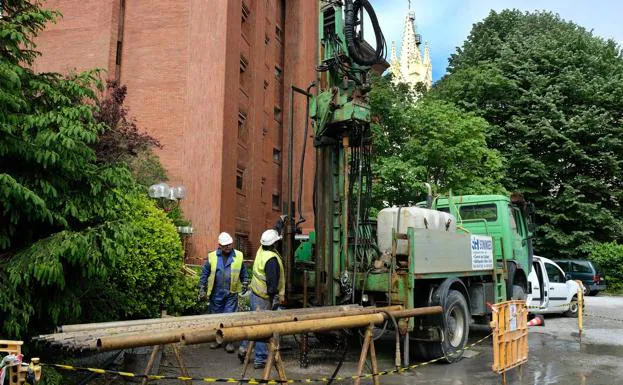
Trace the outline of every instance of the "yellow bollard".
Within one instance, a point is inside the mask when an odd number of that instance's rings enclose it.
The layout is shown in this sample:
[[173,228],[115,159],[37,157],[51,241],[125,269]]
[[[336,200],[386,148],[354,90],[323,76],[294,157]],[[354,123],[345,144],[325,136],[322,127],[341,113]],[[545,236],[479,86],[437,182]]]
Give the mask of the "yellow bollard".
[[581,340],[583,329],[583,321],[584,299],[584,287],[582,281],[578,280],[575,281],[578,283],[578,293],[577,297],[578,307],[578,324],[579,336]]

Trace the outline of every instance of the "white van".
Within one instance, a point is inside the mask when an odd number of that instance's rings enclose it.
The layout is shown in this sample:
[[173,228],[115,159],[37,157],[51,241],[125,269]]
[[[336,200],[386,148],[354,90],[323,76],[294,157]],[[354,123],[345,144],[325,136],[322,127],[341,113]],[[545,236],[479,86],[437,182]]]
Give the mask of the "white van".
[[577,296],[579,285],[575,281],[567,279],[564,272],[556,263],[549,259],[541,257],[534,256],[533,263],[533,267],[528,277],[530,288],[527,298],[527,303],[529,307],[529,312],[537,314],[562,313],[570,317],[577,317],[578,313]]

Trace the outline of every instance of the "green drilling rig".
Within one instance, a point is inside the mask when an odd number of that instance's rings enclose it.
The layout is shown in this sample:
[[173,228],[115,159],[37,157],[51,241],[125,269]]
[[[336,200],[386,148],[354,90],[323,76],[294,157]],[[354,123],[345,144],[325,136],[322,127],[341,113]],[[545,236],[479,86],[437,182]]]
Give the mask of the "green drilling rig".
[[[385,41],[373,8],[367,0],[321,1],[319,16],[318,74],[316,95],[297,89],[310,97],[309,114],[313,125],[316,168],[314,195],[315,230],[294,249],[296,226],[289,214],[284,233],[285,259],[288,298],[317,306],[356,303],[367,305],[402,305],[407,308],[441,305],[443,314],[413,319],[402,329],[405,359],[409,358],[409,347],[411,343],[422,358],[444,357],[449,363],[460,359],[468,339],[469,325],[473,320],[486,322],[490,310],[487,304],[525,296],[530,290],[527,279],[532,263],[532,227],[529,220],[532,206],[519,195],[511,197],[501,195],[433,197],[429,186],[427,201],[411,207],[394,207],[381,210],[375,222],[369,218],[373,178],[371,169],[372,149],[371,112],[366,96],[370,88],[371,67],[384,62]],[[363,13],[369,16],[376,42],[374,48],[363,40]]]

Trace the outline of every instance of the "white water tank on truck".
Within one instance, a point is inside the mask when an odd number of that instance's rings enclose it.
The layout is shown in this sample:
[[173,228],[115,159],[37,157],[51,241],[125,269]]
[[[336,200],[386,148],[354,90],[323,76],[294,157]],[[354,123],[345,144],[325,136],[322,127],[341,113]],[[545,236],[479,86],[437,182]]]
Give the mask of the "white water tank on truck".
[[[377,219],[377,236],[378,246],[381,253],[390,253],[392,246],[392,229],[397,233],[402,233],[406,234],[409,227],[420,229],[426,229],[433,231],[456,232],[456,218],[452,215],[448,213],[440,211],[418,207],[412,206],[408,207],[394,207],[382,209],[378,214]],[[406,255],[408,251],[408,244],[406,240],[398,240],[397,245],[397,254]]]

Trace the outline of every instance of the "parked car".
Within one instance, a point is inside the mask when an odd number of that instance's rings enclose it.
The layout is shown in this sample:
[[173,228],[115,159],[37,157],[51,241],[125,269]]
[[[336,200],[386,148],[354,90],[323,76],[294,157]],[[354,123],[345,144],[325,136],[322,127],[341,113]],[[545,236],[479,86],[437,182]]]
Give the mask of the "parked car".
[[592,296],[597,295],[599,291],[602,291],[606,289],[606,283],[603,274],[601,274],[599,269],[589,260],[554,260],[566,273],[568,279],[581,280],[584,286],[584,294]]
[[533,267],[528,277],[530,288],[527,297],[527,302],[530,312],[536,314],[563,313],[567,316],[572,317],[577,317],[578,313],[577,297],[579,286],[577,282],[567,279],[562,269],[553,261],[543,257],[534,256],[533,261]]

